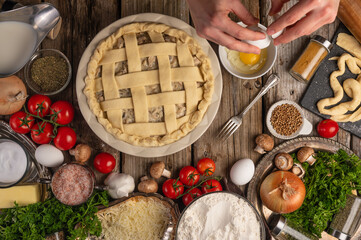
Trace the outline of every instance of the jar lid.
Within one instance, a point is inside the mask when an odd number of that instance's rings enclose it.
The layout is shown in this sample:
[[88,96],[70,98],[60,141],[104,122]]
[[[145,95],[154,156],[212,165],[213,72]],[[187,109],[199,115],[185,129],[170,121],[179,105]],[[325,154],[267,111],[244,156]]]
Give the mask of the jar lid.
[[329,228],[327,232],[328,233],[332,236],[335,237],[340,240],[350,240],[351,238],[352,237],[340,231],[332,229],[333,228]]
[[286,219],[281,215],[273,215],[271,220],[269,226],[272,232],[275,236],[277,236],[281,233],[283,229],[286,224]]
[[328,40],[323,37],[319,35],[316,35],[312,37],[311,40],[312,41],[313,41],[317,42],[321,44],[326,48],[329,53],[332,48],[332,43],[328,41]]

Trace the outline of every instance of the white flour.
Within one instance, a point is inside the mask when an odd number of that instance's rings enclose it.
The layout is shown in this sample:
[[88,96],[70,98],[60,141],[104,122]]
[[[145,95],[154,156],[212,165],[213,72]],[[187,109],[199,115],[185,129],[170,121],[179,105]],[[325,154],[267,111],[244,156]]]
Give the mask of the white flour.
[[216,194],[211,194],[200,199],[187,209],[179,225],[177,235],[177,239],[182,240],[221,240],[260,240],[260,224],[254,211],[248,203],[232,194],[220,192]]

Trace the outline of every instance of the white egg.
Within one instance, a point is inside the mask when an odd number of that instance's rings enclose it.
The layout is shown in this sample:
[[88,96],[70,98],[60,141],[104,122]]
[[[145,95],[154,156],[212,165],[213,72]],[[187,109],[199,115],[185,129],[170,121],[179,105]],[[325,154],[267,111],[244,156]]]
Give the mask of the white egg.
[[244,185],[248,183],[252,178],[254,175],[255,170],[255,166],[252,160],[245,158],[247,159],[242,159],[237,161],[232,167],[230,171],[230,177],[233,183],[237,185]]
[[46,167],[56,167],[61,165],[64,161],[64,156],[62,152],[54,146],[49,144],[43,144],[38,147],[35,152],[35,157],[38,162],[42,165]]

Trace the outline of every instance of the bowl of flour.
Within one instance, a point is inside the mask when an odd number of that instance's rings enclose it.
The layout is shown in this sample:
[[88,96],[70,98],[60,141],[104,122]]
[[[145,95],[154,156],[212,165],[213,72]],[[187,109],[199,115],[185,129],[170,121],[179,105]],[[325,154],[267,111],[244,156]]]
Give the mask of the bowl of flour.
[[224,240],[228,239],[253,240],[265,240],[265,228],[260,216],[256,210],[248,200],[237,194],[223,191],[224,192],[214,192],[205,194],[195,200],[185,208],[177,224],[176,236],[176,240]]

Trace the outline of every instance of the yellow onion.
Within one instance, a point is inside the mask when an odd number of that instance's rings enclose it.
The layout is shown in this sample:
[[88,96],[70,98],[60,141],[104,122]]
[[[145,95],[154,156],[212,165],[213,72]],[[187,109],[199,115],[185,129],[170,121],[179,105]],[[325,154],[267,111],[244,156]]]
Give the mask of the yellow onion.
[[20,110],[26,101],[27,95],[26,87],[21,79],[15,76],[11,76],[4,78],[0,78],[0,115],[9,115],[14,113]]
[[276,171],[267,176],[264,180],[261,185],[260,192],[260,196],[263,203],[266,207],[275,212],[280,213],[290,213],[300,208],[303,203],[306,194],[306,190],[304,184],[300,178],[296,175],[291,172],[285,171]]

